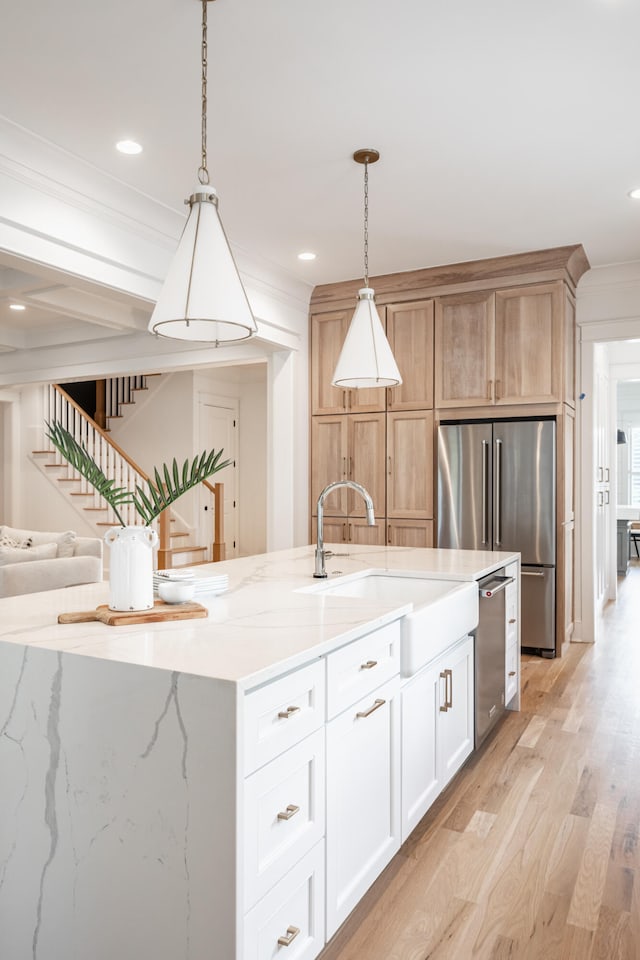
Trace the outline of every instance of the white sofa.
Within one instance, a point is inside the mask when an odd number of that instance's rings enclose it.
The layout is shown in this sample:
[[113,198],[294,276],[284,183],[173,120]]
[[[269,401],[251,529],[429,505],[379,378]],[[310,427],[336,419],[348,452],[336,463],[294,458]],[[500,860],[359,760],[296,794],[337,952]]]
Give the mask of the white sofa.
[[[20,530],[0,525],[0,537],[14,538],[23,542],[31,539],[32,547],[21,550],[26,556],[18,562],[0,562],[0,598],[44,591],[80,584],[101,581],[103,577],[103,542],[99,539],[78,537],[70,532],[64,533]],[[38,554],[46,554],[47,559],[40,559]],[[56,551],[51,547],[56,544]]]

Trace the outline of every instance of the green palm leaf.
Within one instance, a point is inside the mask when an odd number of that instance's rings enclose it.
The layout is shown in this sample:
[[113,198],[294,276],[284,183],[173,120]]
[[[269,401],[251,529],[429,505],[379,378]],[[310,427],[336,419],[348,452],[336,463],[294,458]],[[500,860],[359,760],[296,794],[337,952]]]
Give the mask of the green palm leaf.
[[118,509],[118,505],[134,503],[133,494],[124,487],[116,486],[115,481],[107,477],[89,453],[85,445],[78,442],[69,431],[57,421],[46,422],[47,436],[53,445],[74,469],[86,479],[112,508],[120,523],[124,526],[124,521]]
[[134,506],[147,525],[156,519],[160,513],[188,491],[230,464],[230,460],[221,461],[223,450],[218,451],[204,452],[192,460],[186,459],[180,470],[175,457],[170,466],[165,464],[153,471],[155,482],[148,481],[147,490],[137,485],[133,500]]

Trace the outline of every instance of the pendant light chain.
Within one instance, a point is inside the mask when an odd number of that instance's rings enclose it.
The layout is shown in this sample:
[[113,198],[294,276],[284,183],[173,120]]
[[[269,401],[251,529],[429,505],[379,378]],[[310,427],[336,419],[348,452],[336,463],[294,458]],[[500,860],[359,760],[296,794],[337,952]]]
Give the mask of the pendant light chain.
[[208,64],[207,55],[208,51],[207,34],[207,16],[208,0],[202,0],[202,29],[201,62],[202,71],[201,76],[202,80],[201,97],[201,165],[198,171],[198,178],[200,183],[204,185],[208,185],[210,181],[207,165],[207,68]]
[[368,192],[368,163],[365,159],[364,166],[364,286],[369,287],[368,276]]

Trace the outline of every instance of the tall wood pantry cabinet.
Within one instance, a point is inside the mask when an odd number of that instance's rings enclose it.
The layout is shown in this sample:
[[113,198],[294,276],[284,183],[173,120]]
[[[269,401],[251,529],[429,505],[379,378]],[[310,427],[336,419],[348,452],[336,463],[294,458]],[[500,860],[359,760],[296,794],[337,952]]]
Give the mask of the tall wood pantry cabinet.
[[574,471],[575,419],[575,289],[589,265],[581,244],[510,256],[388,275],[372,279],[378,310],[404,381],[393,389],[345,390],[332,387],[331,379],[355,305],[360,279],[316,287],[311,298],[310,380],[311,386],[311,541],[315,539],[316,503],[322,488],[336,479],[353,479],[363,484],[374,497],[376,527],[366,527],[364,505],[355,494],[339,491],[325,501],[325,542],[390,544],[423,547],[434,546],[437,515],[435,476],[437,427],[441,421],[553,415],[557,424],[557,514],[556,653],[573,632]]

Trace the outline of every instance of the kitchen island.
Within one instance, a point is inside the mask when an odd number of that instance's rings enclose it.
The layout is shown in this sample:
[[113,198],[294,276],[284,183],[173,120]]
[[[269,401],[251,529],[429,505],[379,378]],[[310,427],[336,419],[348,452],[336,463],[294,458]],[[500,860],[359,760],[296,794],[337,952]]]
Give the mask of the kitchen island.
[[[106,583],[0,600],[0,956],[18,960],[183,960],[266,960],[282,953],[297,960],[313,958],[404,840],[401,819],[402,742],[400,625],[412,604],[305,592],[313,583],[313,548],[307,547],[217,564],[214,570],[229,573],[230,589],[222,596],[205,598],[209,619],[112,628],[99,623],[57,625],[58,613],[92,609],[107,599]],[[518,564],[518,554],[374,547],[337,548],[326,564],[331,578],[382,570],[444,580],[474,581],[503,566]],[[356,810],[363,830],[345,834],[341,792],[355,775],[354,788],[373,791],[365,809]],[[445,695],[432,720],[449,713],[455,666],[441,670],[435,662],[435,695]],[[437,736],[450,738],[463,723],[466,755],[470,752],[468,698],[450,712],[457,724]],[[456,655],[472,685],[472,642],[461,636]],[[428,786],[434,798],[452,773],[441,771]],[[357,671],[346,681],[351,662]]]

